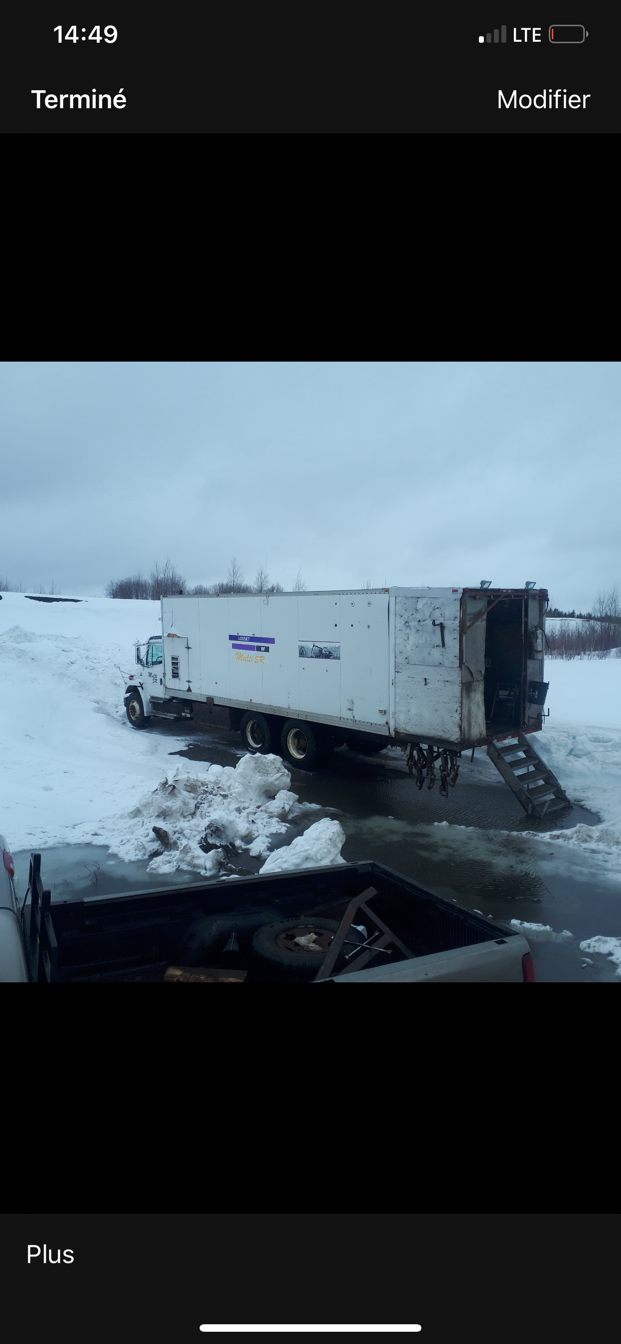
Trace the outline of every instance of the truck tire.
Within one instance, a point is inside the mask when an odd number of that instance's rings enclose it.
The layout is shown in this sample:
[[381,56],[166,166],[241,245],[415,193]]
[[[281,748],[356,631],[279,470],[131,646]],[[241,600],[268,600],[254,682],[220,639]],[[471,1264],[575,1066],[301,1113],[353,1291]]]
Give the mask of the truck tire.
[[[267,965],[279,974],[289,979],[312,980],[322,964],[326,953],[339,926],[339,921],[326,919],[298,918],[291,916],[288,920],[260,926],[251,940],[254,960]],[[335,971],[343,968],[346,954],[353,951],[352,943],[362,943],[366,940],[359,930],[352,928],[348,933],[343,952],[336,961]],[[306,937],[314,933],[323,950],[315,952],[309,951],[295,941],[298,936]]]
[[139,729],[143,728],[150,723],[150,716],[145,716],[144,710],[141,698],[137,693],[131,693],[126,702],[126,711],[127,717],[132,727]]
[[333,743],[330,733],[323,733],[317,725],[295,720],[287,720],[284,725],[281,734],[281,749],[283,758],[298,769],[311,769],[325,761],[332,751]]
[[269,908],[247,913],[232,912],[207,916],[194,922],[187,931],[181,941],[174,949],[174,955],[184,965],[193,966],[213,964],[213,960],[221,954],[231,934],[236,933],[242,955],[250,953],[252,937],[260,925],[268,919],[278,920],[278,911]]
[[239,730],[241,734],[243,746],[250,754],[266,754],[279,751],[279,730],[271,724],[265,716],[257,712],[246,712],[241,719]]
[[347,747],[351,750],[363,754],[371,754],[376,753],[382,750],[388,745],[388,741],[384,739],[378,739],[371,735],[361,734],[349,736],[345,739]]

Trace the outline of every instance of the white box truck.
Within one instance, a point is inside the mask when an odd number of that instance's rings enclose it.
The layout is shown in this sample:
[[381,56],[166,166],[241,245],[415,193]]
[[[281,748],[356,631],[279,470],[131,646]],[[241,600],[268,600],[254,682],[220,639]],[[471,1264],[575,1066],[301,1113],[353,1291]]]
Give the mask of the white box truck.
[[549,594],[531,587],[510,590],[481,588],[405,588],[197,597],[170,594],[161,599],[161,634],[136,647],[137,672],[127,679],[125,701],[129,722],[141,729],[154,717],[195,720],[239,731],[249,752],[277,752],[298,768],[313,768],[338,744],[373,752],[393,743],[409,748],[408,767],[427,777],[440,758],[441,787],[456,780],[460,751],[540,729],[547,685],[543,680],[544,617]]

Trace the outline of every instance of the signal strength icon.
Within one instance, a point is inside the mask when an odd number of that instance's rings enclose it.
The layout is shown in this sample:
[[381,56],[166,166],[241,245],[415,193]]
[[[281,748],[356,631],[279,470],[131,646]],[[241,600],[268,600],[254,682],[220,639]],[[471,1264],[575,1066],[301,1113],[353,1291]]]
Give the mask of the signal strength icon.
[[[507,39],[507,32],[506,25],[502,25],[500,29],[500,37],[498,29],[493,30],[493,39],[494,43],[503,42],[501,43],[506,43]],[[485,35],[479,35],[478,41],[481,43],[485,42],[490,43],[492,42],[492,33],[488,33]]]

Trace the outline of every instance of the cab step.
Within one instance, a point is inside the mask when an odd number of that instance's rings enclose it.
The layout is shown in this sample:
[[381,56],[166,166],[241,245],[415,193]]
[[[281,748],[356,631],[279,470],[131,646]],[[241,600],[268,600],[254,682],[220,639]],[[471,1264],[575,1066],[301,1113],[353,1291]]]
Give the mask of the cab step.
[[572,805],[553,772],[544,762],[527,736],[519,731],[512,742],[503,741],[502,745],[492,741],[487,748],[487,754],[528,815],[542,817],[567,811]]

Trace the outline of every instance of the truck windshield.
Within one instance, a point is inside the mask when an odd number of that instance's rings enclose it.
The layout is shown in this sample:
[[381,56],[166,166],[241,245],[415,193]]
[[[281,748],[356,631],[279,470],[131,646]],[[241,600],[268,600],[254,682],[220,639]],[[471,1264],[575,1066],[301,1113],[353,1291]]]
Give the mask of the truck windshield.
[[162,663],[162,644],[152,644],[148,646],[146,662],[147,666],[151,666]]

